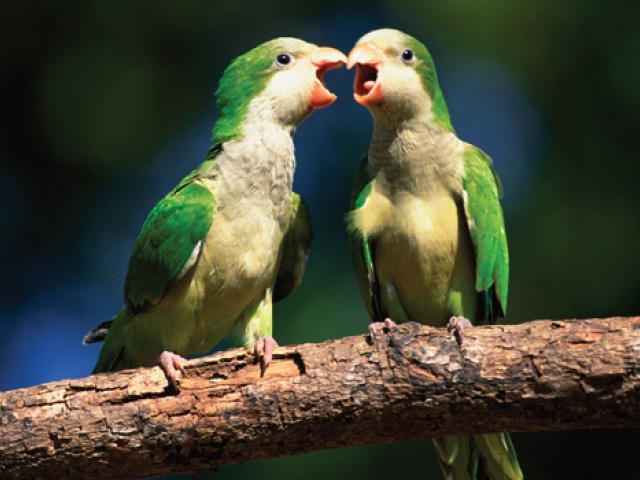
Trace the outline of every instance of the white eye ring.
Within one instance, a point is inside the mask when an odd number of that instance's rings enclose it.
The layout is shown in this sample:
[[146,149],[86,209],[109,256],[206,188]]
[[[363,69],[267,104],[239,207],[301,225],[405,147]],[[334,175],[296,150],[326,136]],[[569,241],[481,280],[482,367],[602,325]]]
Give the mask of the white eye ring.
[[282,67],[287,67],[291,66],[295,62],[295,58],[291,54],[284,52],[282,52],[277,54],[274,60],[274,64],[277,66]]
[[414,62],[416,57],[412,49],[408,48],[403,50],[403,51],[400,55],[400,59],[405,63],[409,64]]

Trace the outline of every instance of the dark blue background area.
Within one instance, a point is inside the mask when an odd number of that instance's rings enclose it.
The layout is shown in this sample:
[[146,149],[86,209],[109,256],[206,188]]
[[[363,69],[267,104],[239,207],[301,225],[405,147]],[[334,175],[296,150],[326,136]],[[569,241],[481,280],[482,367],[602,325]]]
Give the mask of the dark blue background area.
[[[416,1],[376,2],[363,7],[345,2],[234,2],[228,6],[199,1],[187,6],[166,2],[6,2],[0,8],[0,212],[0,339],[0,391],[90,374],[100,347],[80,344],[86,331],[119,311],[128,259],[141,224],[152,206],[205,158],[216,116],[213,93],[224,69],[231,59],[269,38],[287,35],[348,51],[362,34],[380,27],[397,27],[421,39],[431,50],[454,125],[460,137],[489,153],[505,187],[504,207],[511,254],[512,271],[507,322],[517,323],[538,318],[574,318],[637,314],[640,310],[638,241],[640,237],[639,147],[640,95],[640,35],[631,15],[593,2],[490,2],[426,4]],[[352,100],[353,72],[343,69],[327,73],[325,81],[339,98],[335,104],[312,115],[295,133],[298,165],[294,187],[310,204],[316,235],[305,280],[296,293],[275,307],[274,335],[281,344],[315,342],[365,332],[368,320],[355,286],[348,257],[344,224],[353,175],[369,143],[372,121],[367,111]],[[637,478],[634,460],[624,453],[640,441],[637,431],[595,431],[514,435],[514,439],[527,479]],[[216,478],[394,478],[400,472],[427,478],[440,478],[430,443],[424,442],[322,452],[220,469]]]

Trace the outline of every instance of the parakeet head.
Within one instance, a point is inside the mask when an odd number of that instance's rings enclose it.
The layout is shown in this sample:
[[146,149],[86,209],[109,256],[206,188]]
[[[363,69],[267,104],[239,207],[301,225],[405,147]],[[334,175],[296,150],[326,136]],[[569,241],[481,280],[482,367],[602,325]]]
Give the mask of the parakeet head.
[[219,118],[214,129],[214,143],[221,143],[242,136],[242,125],[248,116],[253,116],[252,120],[276,122],[284,128],[294,130],[314,109],[326,107],[335,101],[336,96],[327,89],[323,81],[323,76],[327,71],[337,68],[346,63],[346,57],[336,49],[317,46],[295,38],[283,37],[265,42],[233,60],[224,73],[216,93],[219,113]]
[[356,101],[370,110],[375,117],[380,116],[389,120],[405,120],[413,117],[426,116],[430,121],[452,131],[448,110],[440,89],[434,64],[431,55],[425,46],[415,38],[400,31],[391,29],[381,29],[370,32],[359,39],[349,55],[347,67],[357,66],[354,84],[354,96]]

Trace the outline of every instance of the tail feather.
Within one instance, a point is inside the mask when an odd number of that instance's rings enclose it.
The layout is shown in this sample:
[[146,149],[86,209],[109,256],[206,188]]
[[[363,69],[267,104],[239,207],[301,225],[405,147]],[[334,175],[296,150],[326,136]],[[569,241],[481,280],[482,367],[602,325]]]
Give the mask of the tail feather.
[[124,348],[120,341],[125,323],[124,321],[129,314],[125,307],[114,318],[99,325],[85,335],[84,343],[91,343],[99,341],[103,341],[100,351],[97,363],[92,373],[110,372],[138,366],[134,364],[128,364],[124,355]]
[[483,479],[496,480],[522,480],[523,475],[518,462],[512,442],[508,433],[493,433],[488,434],[469,436],[450,436],[434,439],[437,454],[444,476],[445,480],[479,480]]
[[434,439],[434,443],[441,468],[442,468],[445,480],[468,480],[475,479],[475,472],[477,468],[477,456],[472,452],[470,443],[468,437],[452,436],[447,436]]
[[477,450],[481,458],[481,463],[490,479],[501,480],[522,480],[523,474],[520,468],[512,441],[508,433],[494,433],[494,434],[473,435],[471,442],[475,450]]
[[106,336],[109,329],[114,320],[115,319],[111,319],[103,322],[89,331],[83,338],[82,344],[86,345],[90,344],[103,341]]

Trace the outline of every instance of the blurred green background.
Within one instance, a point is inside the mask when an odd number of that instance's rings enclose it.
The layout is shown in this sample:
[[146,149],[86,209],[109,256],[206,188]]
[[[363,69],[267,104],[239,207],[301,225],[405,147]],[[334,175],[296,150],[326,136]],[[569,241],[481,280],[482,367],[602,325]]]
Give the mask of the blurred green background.
[[[0,391],[89,374],[99,349],[80,345],[84,332],[119,310],[128,259],[140,225],[154,204],[204,158],[216,116],[213,92],[228,61],[269,38],[288,35],[347,51],[368,30],[384,27],[400,28],[424,41],[432,51],[457,134],[491,154],[505,187],[504,207],[510,244],[512,271],[508,323],[543,318],[595,317],[640,314],[640,212],[640,33],[637,3],[551,0],[425,2],[417,0],[350,2],[333,0],[191,1],[4,0],[0,5],[0,279],[2,283],[0,323]],[[295,187],[310,203],[317,235],[302,288],[275,308],[275,336],[281,344],[321,341],[365,332],[368,320],[352,279],[343,224],[352,177],[369,140],[372,119],[351,97],[352,71],[330,71],[325,80],[340,98],[331,108],[314,113],[295,136],[298,159]],[[592,430],[513,435],[527,479],[637,479],[640,475],[632,453],[640,444],[637,430]],[[322,452],[220,468],[215,478],[324,479],[441,478],[429,441]]]

